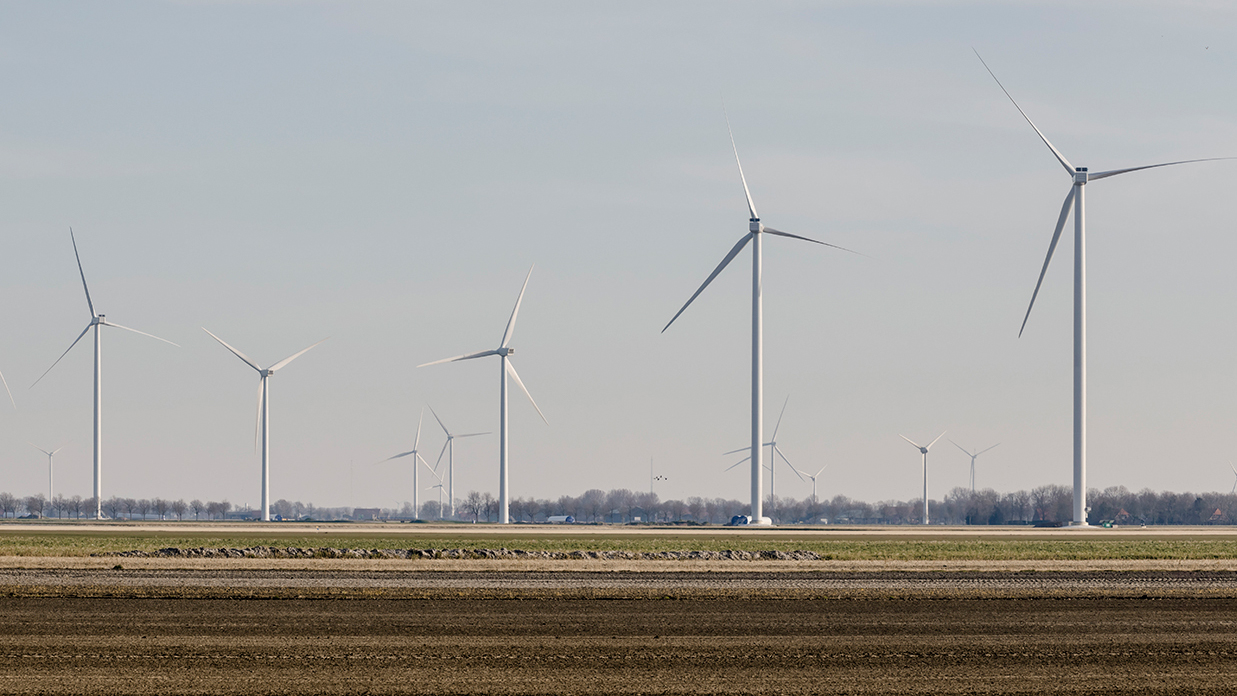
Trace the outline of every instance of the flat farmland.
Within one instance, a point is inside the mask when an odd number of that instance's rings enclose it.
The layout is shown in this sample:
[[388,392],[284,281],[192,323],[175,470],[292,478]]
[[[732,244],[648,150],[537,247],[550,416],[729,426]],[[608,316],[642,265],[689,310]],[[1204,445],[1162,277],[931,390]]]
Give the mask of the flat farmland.
[[[188,693],[193,694],[977,694],[1228,694],[1237,682],[1237,568],[1232,531],[1215,529],[977,532],[973,530],[707,530],[552,529],[432,528],[410,525],[321,532],[264,526],[210,528],[173,525],[121,528],[110,525],[0,527],[0,694]],[[222,540],[231,545],[378,546],[491,548],[540,543],[555,549],[577,548],[591,537],[625,550],[686,549],[708,542],[744,549],[824,548],[833,543],[852,544],[852,558],[811,561],[412,560],[119,558],[91,553]],[[43,539],[40,553],[13,553],[30,539]],[[891,553],[889,544],[927,544]]]

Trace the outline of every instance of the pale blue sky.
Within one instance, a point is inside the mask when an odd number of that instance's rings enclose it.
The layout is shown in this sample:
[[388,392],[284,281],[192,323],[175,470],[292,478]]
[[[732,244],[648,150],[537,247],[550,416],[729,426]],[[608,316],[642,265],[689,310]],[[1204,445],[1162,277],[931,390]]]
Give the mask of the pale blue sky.
[[[918,454],[896,436],[930,439],[943,430],[968,448],[1004,443],[980,460],[979,484],[1005,490],[1070,481],[1070,247],[1056,258],[1024,337],[1016,335],[1069,180],[974,57],[975,46],[1049,137],[1078,165],[1105,168],[1237,153],[1237,11],[1225,3],[105,3],[17,3],[0,5],[0,288],[0,362],[20,409],[0,417],[0,489],[29,494],[45,486],[45,459],[25,442],[66,449],[57,458],[59,491],[90,493],[90,345],[82,344],[35,389],[26,389],[89,321],[68,239],[74,226],[96,306],[112,320],[181,343],[180,350],[116,330],[104,335],[105,495],[198,497],[257,503],[259,462],[251,447],[257,376],[200,331],[203,325],[265,365],[328,335],[333,337],[272,379],[272,498],[390,506],[410,498],[407,466],[371,463],[411,447],[417,412],[428,402],[458,431],[497,430],[497,363],[482,361],[415,370],[417,363],[496,346],[525,272],[536,262],[514,341],[516,367],[551,423],[547,428],[523,398],[512,394],[512,495],[550,497],[591,488],[647,487],[649,455],[656,457],[662,496],[747,496],[746,477],[719,454],[747,442],[750,258],[746,253],[663,335],[662,328],[746,228],[746,212],[721,112],[724,96],[755,200],[766,224],[863,251],[866,259],[777,238],[765,244],[767,429],[787,392],[791,397],[779,441],[800,469],[829,464],[821,495],[908,499],[918,495]],[[1212,163],[1130,175],[1089,186],[1090,485],[1227,491],[1237,363],[1231,356],[1236,163]],[[496,490],[497,436],[457,447],[457,491]],[[966,484],[968,459],[942,439],[931,456],[931,495]],[[777,491],[801,498],[811,490],[781,471]]]

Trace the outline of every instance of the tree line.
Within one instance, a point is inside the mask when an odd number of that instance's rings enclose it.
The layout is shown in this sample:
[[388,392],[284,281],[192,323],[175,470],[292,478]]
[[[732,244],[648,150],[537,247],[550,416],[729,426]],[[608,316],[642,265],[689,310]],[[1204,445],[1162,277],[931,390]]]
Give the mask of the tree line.
[[[733,499],[693,497],[663,501],[653,492],[590,489],[577,496],[565,495],[555,499],[515,498],[510,501],[510,516],[514,522],[543,522],[551,516],[571,516],[579,523],[671,523],[724,524],[748,511],[748,503]],[[1204,525],[1237,523],[1237,494],[1141,491],[1132,492],[1122,486],[1088,491],[1090,524]],[[1044,524],[1065,523],[1072,518],[1072,488],[1054,484],[1002,494],[992,489],[953,488],[940,500],[929,500],[929,516],[932,523],[960,525]],[[764,511],[777,524],[916,524],[921,522],[922,499],[868,503],[839,494],[830,499],[767,497]],[[208,520],[261,517],[258,510],[237,510],[227,501],[111,497],[102,502],[103,513],[111,519]],[[425,502],[417,512],[407,502],[400,508],[323,507],[280,499],[271,505],[271,515],[284,520],[333,520],[369,518],[400,520],[437,520],[449,517],[450,507],[435,500]],[[42,493],[24,497],[0,492],[0,515],[6,517],[29,516],[78,519],[94,510],[93,498],[57,496],[49,501]],[[453,522],[498,521],[498,501],[491,493],[474,491],[456,500]]]

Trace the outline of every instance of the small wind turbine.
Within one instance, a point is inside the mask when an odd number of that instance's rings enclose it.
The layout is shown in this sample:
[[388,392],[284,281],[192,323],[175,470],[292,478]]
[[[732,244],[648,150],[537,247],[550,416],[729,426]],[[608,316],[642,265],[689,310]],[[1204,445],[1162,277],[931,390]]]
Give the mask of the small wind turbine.
[[930,448],[946,433],[942,432],[943,433],[926,446],[922,446],[900,434],[900,436],[909,443],[918,448],[922,455],[923,477],[923,525],[929,525],[927,481],[927,471],[926,458]]
[[49,460],[48,465],[49,487],[48,499],[49,503],[53,500],[53,480],[54,454],[60,451],[63,447],[50,451],[45,450],[32,443],[29,444],[48,456]]
[[1230,461],[1230,468],[1232,469],[1235,476],[1235,480],[1233,488],[1229,494],[1237,493],[1237,469]]
[[508,374],[522,390],[544,421],[549,425],[543,414],[520,379],[508,356],[515,352],[508,345],[513,335],[514,327],[522,299],[532,272],[530,268],[498,348],[490,350],[448,358],[423,364],[417,367],[422,367],[450,362],[467,360],[496,355],[501,358],[500,402],[500,470],[499,493],[499,523],[509,524],[508,496],[508,417],[507,380]]
[[[798,475],[798,471],[788,460],[777,445],[777,434],[788,403],[789,396],[787,396],[775,426],[772,439],[763,445],[771,448],[770,457],[770,464],[766,469],[770,471],[770,497],[776,501],[776,481],[775,477],[776,469],[776,456],[781,456],[784,462]],[[724,456],[749,450],[745,447],[723,453]],[[727,471],[750,459],[750,455],[725,470]]]
[[1064,200],[1049,248],[1019,334],[1021,336],[1073,204],[1074,212],[1074,272],[1073,431],[1073,526],[1086,527],[1086,309],[1085,220],[1084,194],[1087,183],[1122,174],[1153,168],[1198,162],[1235,159],[1231,157],[1208,158],[1170,162],[1089,173],[1088,167],[1074,167],[1056,147],[1052,145],[1006,90],[976,51],[976,54],[1002,90],[1072,178],[1072,185]]
[[419,499],[418,467],[417,466],[418,461],[428,467],[429,465],[419,453],[419,442],[423,417],[424,408],[423,407],[418,422],[418,426],[414,440],[414,446],[412,450],[394,455],[377,463],[382,463],[409,456],[413,456],[413,464],[412,471],[413,477],[412,482],[414,518],[419,518],[420,514]]
[[457,438],[466,438],[491,434],[490,432],[472,433],[453,435],[445,426],[434,410],[430,407],[431,412],[446,435],[447,439],[433,469],[436,473],[444,453],[448,455],[447,480],[448,490],[447,494],[449,510],[448,519],[454,519],[453,459],[453,440]]
[[745,194],[749,215],[749,232],[737,242],[695,293],[663,329],[663,334],[669,327],[742,250],[751,241],[753,250],[752,283],[752,403],[750,451],[751,469],[751,515],[753,524],[771,524],[763,514],[763,481],[761,449],[763,442],[763,359],[762,278],[762,237],[767,234],[810,242],[845,251],[851,251],[841,247],[798,235],[780,231],[763,225],[757,213],[744,176],[729,122],[727,116],[727,126]]
[[208,330],[203,327],[204,331],[245,363],[257,371],[261,377],[258,393],[258,412],[255,430],[255,447],[259,436],[261,441],[262,472],[261,499],[261,521],[270,521],[269,470],[269,415],[268,378],[303,354],[328,339],[323,339],[300,351],[264,369],[255,362]]
[[96,519],[102,519],[101,462],[102,429],[101,364],[101,336],[100,327],[107,326],[125,330],[152,338],[179,347],[174,343],[150,334],[107,321],[104,314],[96,314],[86,282],[72,230],[70,229],[72,242],[90,313],[92,317],[90,322],[69,347],[30,387],[37,385],[90,330],[94,329],[95,360],[94,365],[94,423],[93,456],[94,483],[93,490]]
[[978,456],[998,446],[1001,443],[998,443],[985,449],[973,453],[967,450],[950,439],[949,441],[965,453],[971,458],[970,471],[970,484],[972,495],[975,491],[975,462]]
[[827,466],[826,464],[814,475],[809,474],[806,472],[801,470],[795,469],[801,476],[806,476],[811,480],[813,489],[812,498],[814,503],[818,502],[817,497],[817,480],[821,475]]

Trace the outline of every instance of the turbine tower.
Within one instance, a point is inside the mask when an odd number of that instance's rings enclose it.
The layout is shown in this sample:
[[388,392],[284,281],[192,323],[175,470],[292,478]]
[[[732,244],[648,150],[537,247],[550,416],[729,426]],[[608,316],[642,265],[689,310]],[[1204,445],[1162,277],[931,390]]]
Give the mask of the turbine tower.
[[926,446],[921,446],[903,435],[899,435],[909,443],[918,448],[922,456],[923,478],[923,520],[922,524],[929,525],[927,481],[927,471],[926,458],[930,448],[946,433],[942,432],[943,433]]
[[436,473],[444,453],[448,455],[447,482],[448,490],[447,494],[449,509],[448,519],[454,519],[454,513],[453,462],[453,440],[457,438],[465,438],[491,434],[490,432],[472,433],[453,435],[445,426],[434,410],[430,407],[431,412],[446,435],[446,441],[433,469]]
[[418,468],[417,465],[418,461],[425,465],[428,469],[429,465],[419,453],[419,442],[423,417],[424,408],[423,407],[418,422],[418,426],[414,440],[414,446],[412,450],[394,455],[377,463],[382,463],[409,456],[413,456],[412,485],[413,497],[412,501],[414,514],[414,519],[419,519],[420,515],[419,498]]
[[544,421],[549,425],[543,414],[520,379],[509,358],[514,351],[509,345],[522,299],[532,272],[531,266],[514,308],[498,348],[490,350],[448,358],[423,364],[417,367],[423,367],[450,362],[461,361],[496,355],[500,357],[500,454],[499,499],[499,524],[509,524],[508,459],[508,415],[507,380],[508,374],[522,390]]
[[41,452],[48,456],[48,464],[49,486],[48,500],[50,504],[53,499],[53,482],[54,454],[60,451],[63,447],[50,451],[45,450],[32,443],[29,443]]
[[70,227],[71,238],[91,317],[91,321],[60,357],[30,387],[37,385],[90,330],[94,328],[94,346],[95,350],[94,371],[94,426],[93,449],[93,470],[94,476],[93,491],[96,519],[103,519],[101,506],[102,496],[101,485],[102,453],[102,439],[101,336],[100,327],[107,326],[125,330],[145,336],[179,347],[175,343],[138,330],[116,324],[105,319],[105,315],[96,313],[91,299],[73,234]]
[[255,447],[260,434],[262,466],[261,499],[261,521],[270,521],[269,470],[269,413],[268,378],[303,354],[328,339],[323,339],[300,351],[264,369],[255,362],[208,330],[203,327],[204,331],[245,363],[257,371],[261,377],[258,393],[258,414],[255,429]]
[[978,456],[1000,445],[1000,442],[985,449],[973,453],[967,450],[950,439],[949,441],[961,450],[971,458],[970,471],[970,484],[972,495],[975,491],[975,462]]
[[1085,188],[1088,183],[1121,174],[1148,169],[1189,163],[1233,159],[1229,157],[1196,159],[1139,166],[1091,173],[1087,167],[1074,167],[1035,125],[1003,86],[976,51],[977,56],[1005,94],[1071,177],[1072,183],[1063,203],[1047,254],[1019,334],[1024,330],[1031,311],[1072,206],[1074,215],[1074,284],[1073,417],[1073,519],[1070,526],[1087,527],[1086,512],[1086,283],[1085,242]]
[[763,482],[761,449],[763,442],[762,424],[763,416],[763,357],[762,280],[762,239],[765,234],[801,240],[845,251],[851,251],[842,247],[767,227],[761,223],[748,188],[727,116],[727,126],[745,194],[749,215],[749,231],[733,247],[699,288],[663,329],[663,334],[687,308],[742,250],[750,241],[752,246],[752,374],[750,460],[751,458],[751,516],[753,524],[769,525],[771,521],[763,515]]

